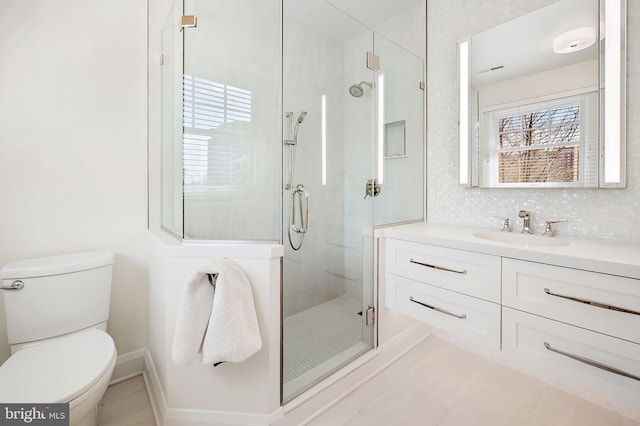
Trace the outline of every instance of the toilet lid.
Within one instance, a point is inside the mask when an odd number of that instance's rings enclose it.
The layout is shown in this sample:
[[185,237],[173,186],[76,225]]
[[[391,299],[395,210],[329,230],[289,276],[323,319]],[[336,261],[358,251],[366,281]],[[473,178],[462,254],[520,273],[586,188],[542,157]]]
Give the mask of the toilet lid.
[[116,353],[113,341],[109,335],[99,330],[91,330],[52,341],[39,344],[16,352],[0,367],[0,403],[46,403],[69,402],[83,393],[97,382],[111,367],[115,361]]

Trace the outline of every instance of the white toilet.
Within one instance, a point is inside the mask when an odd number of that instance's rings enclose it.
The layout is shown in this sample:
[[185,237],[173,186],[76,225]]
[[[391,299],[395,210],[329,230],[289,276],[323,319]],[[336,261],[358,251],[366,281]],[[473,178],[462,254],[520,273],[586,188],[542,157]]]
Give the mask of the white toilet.
[[112,252],[101,251],[26,260],[9,263],[0,270],[5,307],[8,339],[12,355],[0,368],[0,403],[69,403],[70,424],[76,426],[95,426],[97,422],[97,408],[107,388],[116,360],[116,352],[113,339],[105,332],[109,313],[113,258]]

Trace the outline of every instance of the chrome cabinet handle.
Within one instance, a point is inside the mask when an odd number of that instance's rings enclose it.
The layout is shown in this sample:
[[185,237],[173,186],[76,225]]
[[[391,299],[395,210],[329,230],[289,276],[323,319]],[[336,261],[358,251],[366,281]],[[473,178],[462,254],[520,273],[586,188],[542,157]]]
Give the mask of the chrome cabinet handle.
[[544,292],[548,295],[565,299],[605,309],[636,315],[640,315],[640,312],[635,311],[610,305],[585,299],[582,299],[564,295],[559,294],[552,292],[549,288],[544,288]]
[[410,295],[409,300],[412,302],[428,308],[438,312],[446,314],[461,319],[466,319],[466,315],[465,314],[459,315],[432,305],[427,304],[423,302],[416,300],[411,296]]
[[21,280],[14,280],[14,281],[8,284],[2,284],[1,289],[6,290],[20,290],[24,288],[24,282]]
[[562,351],[554,348],[548,343],[544,342],[545,348],[550,351],[564,356],[575,360],[593,367],[618,375],[640,381],[640,377],[624,371],[590,359],[577,355]]
[[434,269],[439,270],[465,275],[467,274],[467,270],[466,269],[461,271],[448,268],[436,265],[429,264],[414,260],[412,257],[409,262],[415,264],[422,266]]

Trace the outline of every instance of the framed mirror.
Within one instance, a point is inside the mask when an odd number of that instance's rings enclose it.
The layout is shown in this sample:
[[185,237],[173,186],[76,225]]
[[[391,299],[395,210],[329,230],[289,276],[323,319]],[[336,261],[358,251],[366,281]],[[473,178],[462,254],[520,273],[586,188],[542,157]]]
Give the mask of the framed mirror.
[[557,188],[561,187],[614,188],[625,187],[625,78],[626,0],[559,0],[547,6],[458,42],[459,176],[460,184],[471,187],[526,188]]

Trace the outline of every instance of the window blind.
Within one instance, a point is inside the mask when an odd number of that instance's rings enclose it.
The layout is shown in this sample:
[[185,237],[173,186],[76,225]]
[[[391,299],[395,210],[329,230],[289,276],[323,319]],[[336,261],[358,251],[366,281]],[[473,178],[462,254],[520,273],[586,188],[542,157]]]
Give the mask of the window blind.
[[251,91],[189,75],[183,75],[183,169],[185,190],[234,190],[253,183],[254,167],[250,134],[250,126],[252,115],[252,96]]

